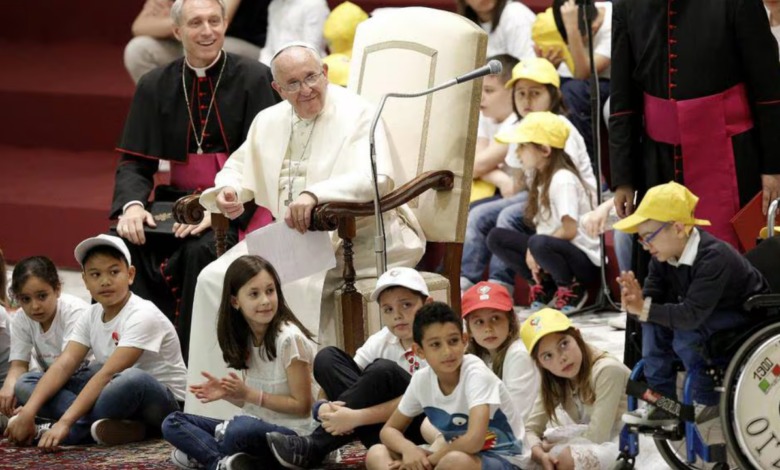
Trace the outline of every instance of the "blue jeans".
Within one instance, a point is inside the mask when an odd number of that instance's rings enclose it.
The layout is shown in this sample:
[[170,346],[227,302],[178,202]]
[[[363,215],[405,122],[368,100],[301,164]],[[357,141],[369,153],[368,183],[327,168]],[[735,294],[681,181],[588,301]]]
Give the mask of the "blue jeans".
[[[715,332],[740,327],[748,322],[747,316],[740,312],[715,310],[696,330],[675,330],[648,322],[642,324],[642,353],[645,364],[644,371],[648,385],[654,390],[672,397],[676,397],[676,374],[672,363],[679,357],[688,373],[692,375],[693,395],[695,402],[706,405],[715,405],[719,403],[719,393],[715,392],[712,378],[705,374],[705,368],[713,362],[706,345]],[[718,356],[717,359],[729,359]]]
[[152,376],[146,372],[136,368],[129,368],[113,376],[101,392],[91,411],[73,424],[67,437],[62,444],[67,445],[94,443],[89,430],[95,421],[106,418],[111,419],[123,419],[139,421],[145,423],[148,434],[159,435],[160,426],[167,415],[180,409],[179,404],[171,391]]
[[514,274],[505,263],[497,257],[492,257],[486,243],[486,238],[489,232],[500,223],[511,225],[514,218],[522,218],[528,196],[526,190],[509,197],[495,200],[474,206],[469,212],[463,249],[461,272],[461,289],[465,290],[482,280],[485,268],[489,264],[489,279],[508,285],[514,286]]
[[[87,366],[85,365],[76,371],[60,390],[45,403],[38,412],[36,416],[56,421],[65,413],[75,400],[77,396],[88,382],[101,368],[103,364],[93,363]],[[44,374],[44,372],[29,372],[22,375],[18,380],[15,386],[14,392],[20,406],[27,403],[32,395],[34,389]]]
[[519,467],[511,463],[502,456],[494,452],[487,451],[483,451],[478,454],[481,459],[481,470],[520,470]]
[[294,431],[284,427],[275,425],[258,418],[246,415],[237,416],[230,420],[225,430],[224,438],[220,441],[216,440],[214,435],[216,427],[224,421],[216,419],[178,412],[174,412],[167,417],[162,425],[163,437],[175,447],[211,470],[216,469],[218,463],[223,457],[242,452],[248,453],[262,459],[266,464],[265,468],[283,468],[278,462],[269,448],[265,436],[268,432],[277,432],[289,435],[296,435]]

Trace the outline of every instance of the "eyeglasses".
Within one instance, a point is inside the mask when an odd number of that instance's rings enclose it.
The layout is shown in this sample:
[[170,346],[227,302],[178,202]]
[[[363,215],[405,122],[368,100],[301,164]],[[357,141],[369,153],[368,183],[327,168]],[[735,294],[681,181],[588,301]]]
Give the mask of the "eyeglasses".
[[323,71],[318,73],[309,75],[302,81],[296,81],[283,85],[281,84],[279,85],[281,89],[288,93],[295,93],[299,92],[304,84],[310,88],[317,84],[317,83],[323,74]]
[[663,224],[656,230],[649,235],[645,236],[639,235],[638,239],[641,244],[647,247],[651,244],[654,238],[665,228],[671,223],[667,222]]

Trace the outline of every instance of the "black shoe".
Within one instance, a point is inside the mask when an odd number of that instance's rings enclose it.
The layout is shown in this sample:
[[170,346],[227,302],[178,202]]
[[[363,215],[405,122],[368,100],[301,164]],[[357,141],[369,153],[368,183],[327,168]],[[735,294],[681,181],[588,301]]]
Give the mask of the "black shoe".
[[301,436],[287,435],[276,432],[266,433],[266,438],[269,446],[279,463],[286,468],[297,470],[312,468],[320,464],[322,460],[321,456],[316,455],[312,441],[309,436]]

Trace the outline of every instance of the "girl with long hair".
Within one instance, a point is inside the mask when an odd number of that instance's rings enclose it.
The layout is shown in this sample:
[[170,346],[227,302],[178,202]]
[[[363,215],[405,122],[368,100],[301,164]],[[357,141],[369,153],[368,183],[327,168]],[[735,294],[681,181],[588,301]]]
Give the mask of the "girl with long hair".
[[[541,389],[526,425],[526,437],[531,448],[530,461],[521,467],[529,470],[554,468],[558,470],[606,470],[611,468],[618,455],[618,435],[622,427],[621,416],[628,404],[624,393],[630,370],[616,358],[587,344],[567,316],[556,310],[545,308],[531,315],[522,325],[520,335],[541,375]],[[565,416],[555,415],[558,407],[563,409]]]
[[534,170],[523,220],[518,221],[516,230],[496,228],[488,235],[487,242],[492,252],[531,284],[531,308],[537,310],[550,303],[565,313],[573,313],[583,306],[587,298],[585,284],[597,280],[602,257],[598,238],[587,234],[578,224],[580,217],[594,208],[592,194],[570,157],[563,149],[569,135],[569,127],[556,115],[549,112],[533,112],[528,114],[514,130],[497,136],[497,140],[518,144],[517,153],[525,170]]
[[217,324],[217,337],[225,362],[240,373],[230,372],[227,377],[218,378],[204,371],[205,382],[189,386],[191,391],[203,404],[222,399],[242,409],[242,414],[226,421],[176,412],[167,417],[162,426],[164,438],[176,447],[172,455],[173,463],[182,468],[197,468],[197,464],[213,470],[221,465],[228,468],[241,462],[263,462],[264,468],[280,468],[267,445],[265,435],[270,432],[309,434],[313,428],[309,415],[312,404],[320,389],[312,379],[312,364],[317,349],[312,335],[296,317],[286,303],[278,274],[270,263],[258,256],[246,255],[235,260],[226,271]]
[[469,337],[467,352],[480,357],[504,383],[515,402],[516,408],[525,422],[528,418],[533,404],[533,398],[539,394],[539,375],[528,352],[519,337],[519,322],[513,310],[513,301],[506,288],[499,284],[488,282],[480,282],[465,292],[462,299],[462,314]]
[[487,57],[499,54],[509,54],[521,60],[535,56],[531,34],[533,24],[536,18],[533,12],[521,2],[510,0],[456,0],[456,6],[457,12],[481,26],[488,34]]

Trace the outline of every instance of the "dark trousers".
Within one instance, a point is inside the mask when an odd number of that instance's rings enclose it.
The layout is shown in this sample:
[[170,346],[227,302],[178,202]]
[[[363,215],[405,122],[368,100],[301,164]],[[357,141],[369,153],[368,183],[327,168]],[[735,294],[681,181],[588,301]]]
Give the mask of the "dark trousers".
[[[364,409],[390,401],[403,395],[411,380],[411,375],[395,363],[385,359],[377,359],[361,371],[354,359],[342,350],[331,346],[320,351],[315,358],[313,369],[316,381],[320,384],[329,400],[345,402],[346,406],[352,409]],[[354,439],[352,436],[332,436],[319,425],[312,435],[315,444],[322,455],[338,448]],[[354,434],[367,448],[380,442],[379,435],[383,423],[357,427]],[[425,443],[419,430],[425,415],[420,415],[414,419],[405,432],[405,437],[416,444]]]
[[[596,174],[596,158],[600,157],[594,154],[593,134],[592,130],[591,101],[590,79],[584,80],[569,78],[563,78],[561,81],[561,93],[568,112],[567,116],[574,126],[581,134],[585,142],[592,163],[597,180],[600,176]],[[599,86],[600,97],[599,110],[599,114],[610,94],[610,79],[599,79]]]
[[[136,275],[131,290],[139,296],[154,303],[173,322],[178,334],[184,360],[188,362],[188,355],[192,308],[197,278],[201,270],[217,258],[213,230],[208,230],[200,236],[181,239],[168,235],[148,235],[145,245],[135,245],[125,239],[125,243],[130,251],[133,264],[136,268]],[[233,223],[227,233],[226,244],[228,248],[237,243],[237,231]]]
[[532,255],[543,271],[551,276],[558,286],[569,286],[576,280],[582,283],[588,283],[597,280],[599,275],[599,268],[590,261],[586,254],[569,241],[560,239],[546,235],[538,235],[523,222],[519,222],[516,230],[501,228],[494,228],[487,237],[487,244],[491,252],[503,260],[509,267],[528,281],[532,281],[533,277],[531,271],[526,263],[526,252],[530,249]]

